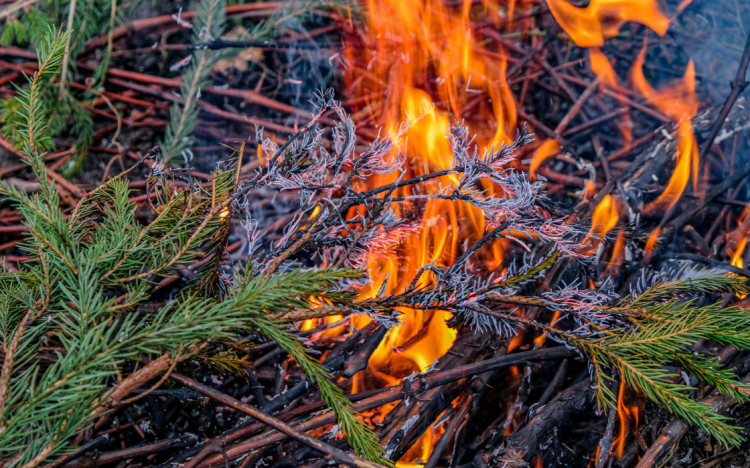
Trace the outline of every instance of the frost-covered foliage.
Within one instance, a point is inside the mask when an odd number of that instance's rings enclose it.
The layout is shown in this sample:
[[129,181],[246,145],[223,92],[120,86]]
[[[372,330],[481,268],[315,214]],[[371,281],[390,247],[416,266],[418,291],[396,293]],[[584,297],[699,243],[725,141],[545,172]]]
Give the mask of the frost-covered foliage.
[[[534,297],[521,293],[524,286],[543,277],[548,268],[563,258],[585,262],[580,240],[591,235],[588,227],[559,213],[545,197],[542,184],[509,167],[516,151],[532,138],[523,128],[514,143],[479,151],[462,122],[451,126],[448,135],[454,156],[450,167],[408,179],[401,142],[413,122],[405,121],[390,138],[379,137],[364,150],[355,151],[356,127],[329,90],[316,96],[312,121],[283,145],[277,145],[257,132],[266,163],[253,177],[239,185],[232,205],[248,227],[246,194],[262,187],[298,191],[300,209],[279,240],[269,245],[267,256],[252,258],[259,275],[288,270],[297,265],[291,251],[312,254],[328,265],[362,268],[368,255],[390,251],[406,237],[418,234],[419,227],[402,205],[431,198],[471,204],[483,211],[489,229],[479,241],[466,247],[452,265],[425,264],[415,273],[409,287],[396,294],[386,295],[387,278],[373,299],[343,303],[328,299],[337,314],[342,306],[393,327],[398,309],[444,310],[463,318],[474,331],[512,336],[519,327],[538,327],[551,339],[576,350],[590,360],[600,406],[614,406],[615,399],[606,383],[615,378],[612,368],[625,383],[667,409],[706,430],[726,444],[735,444],[741,439],[722,416],[710,412],[706,405],[689,399],[687,386],[673,384],[666,366],[678,364],[700,380],[715,385],[744,401],[750,390],[706,359],[683,350],[700,337],[750,350],[750,318],[744,311],[700,304],[691,298],[697,294],[746,291],[744,280],[715,271],[684,273],[669,281],[658,275],[649,285],[640,280],[631,297],[620,298],[607,280],[596,289],[581,288],[577,281]],[[509,264],[500,275],[478,273],[469,260],[484,244],[506,238],[527,253]],[[562,318],[551,325],[528,320],[515,313],[521,305],[561,312]],[[374,174],[396,173],[394,183],[358,191],[357,184]],[[326,140],[327,133],[317,122],[330,109],[340,120],[331,133],[331,145]],[[500,189],[492,195],[481,189],[483,180]],[[437,182],[438,190],[419,190],[420,185]],[[251,228],[247,236],[257,241],[261,236]],[[574,328],[560,327],[558,323],[574,323]],[[451,175],[458,183],[442,183]],[[534,260],[530,252],[544,252]],[[350,217],[353,208],[365,206]],[[411,191],[395,192],[410,185]]]

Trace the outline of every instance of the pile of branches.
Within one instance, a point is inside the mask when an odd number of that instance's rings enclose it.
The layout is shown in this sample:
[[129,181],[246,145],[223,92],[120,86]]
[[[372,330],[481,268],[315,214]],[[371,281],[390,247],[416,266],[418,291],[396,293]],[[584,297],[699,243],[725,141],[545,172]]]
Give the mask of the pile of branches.
[[[15,266],[0,274],[2,369],[0,376],[0,461],[12,467],[176,466],[322,466],[333,463],[359,467],[392,466],[436,426],[443,431],[421,464],[427,467],[523,466],[533,461],[559,465],[624,466],[656,466],[674,454],[676,444],[691,428],[717,460],[733,460],[746,444],[745,421],[734,421],[729,412],[750,396],[750,313],[728,303],[749,293],[743,270],[712,261],[713,268],[641,269],[618,289],[608,280],[588,289],[581,284],[594,238],[586,210],[572,210],[548,197],[543,181],[532,181],[512,163],[535,139],[523,127],[513,143],[483,150],[474,144],[470,128],[457,120],[446,134],[452,151],[450,167],[414,177],[408,175],[405,135],[432,110],[411,117],[385,137],[376,135],[365,145],[344,105],[325,88],[312,96],[305,126],[283,126],[260,120],[209,176],[191,167],[201,110],[226,118],[227,112],[200,100],[219,61],[233,58],[222,37],[231,7],[218,0],[202,0],[195,12],[179,14],[173,21],[192,21],[193,41],[179,96],[157,96],[173,101],[159,145],[130,154],[133,162],[125,169],[126,149],[115,149],[124,168],[101,183],[87,192],[54,171],[64,167],[69,175],[81,174],[96,136],[92,116],[97,101],[111,106],[118,124],[98,137],[120,130],[123,122],[102,85],[119,34],[113,18],[98,45],[107,44],[106,53],[83,96],[72,93],[71,57],[97,45],[94,26],[76,28],[75,5],[66,29],[42,26],[31,9],[2,32],[6,41],[33,36],[34,52],[10,51],[37,58],[36,67],[13,65],[18,88],[4,102],[4,144],[30,180],[2,181],[3,205],[12,210],[24,239],[8,246],[18,251]],[[488,229],[449,265],[424,264],[405,288],[389,294],[387,278],[373,298],[361,299],[367,256],[388,254],[403,238],[420,235],[420,214],[403,208],[434,199],[473,205],[483,213]],[[427,371],[406,376],[395,386],[353,393],[352,378],[367,368],[370,357],[407,312],[416,310],[448,312],[457,337],[450,350]],[[476,258],[482,248],[503,238],[512,246],[502,272],[488,271]],[[648,419],[630,435],[622,429],[625,390]],[[280,46],[260,40],[272,31],[267,21],[232,47]],[[330,340],[322,336],[354,316],[368,317],[371,323]],[[277,198],[287,200],[289,212],[259,218],[259,206]],[[305,331],[296,326],[300,321],[336,316],[344,320]],[[628,237],[638,263],[647,260],[635,229]],[[54,153],[55,143],[65,132],[76,136],[69,150]],[[374,175],[393,175],[395,182],[361,189]],[[519,350],[509,344],[519,333],[537,339]],[[614,454],[619,407],[623,452]],[[490,184],[500,189],[493,196],[481,188]],[[269,128],[286,138],[266,138]],[[250,154],[248,141],[258,145],[257,155]],[[115,3],[101,10],[116,15]]]

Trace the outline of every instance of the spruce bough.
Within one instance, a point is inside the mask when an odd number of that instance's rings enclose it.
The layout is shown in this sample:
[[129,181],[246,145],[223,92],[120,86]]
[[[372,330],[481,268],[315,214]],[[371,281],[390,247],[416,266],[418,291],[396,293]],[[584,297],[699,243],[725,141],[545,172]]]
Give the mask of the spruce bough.
[[[177,194],[161,193],[157,216],[145,226],[136,219],[136,206],[130,202],[126,178],[118,176],[85,196],[68,217],[63,214],[53,182],[48,182],[40,150],[48,137],[39,100],[44,82],[59,69],[68,33],[51,31],[39,48],[39,71],[29,79],[29,89],[19,89],[22,108],[17,121],[22,153],[39,180],[40,191],[31,197],[4,183],[2,193],[14,201],[31,233],[21,247],[29,256],[17,274],[0,274],[0,334],[5,353],[0,380],[0,457],[7,465],[31,468],[71,451],[70,440],[97,416],[125,401],[117,390],[128,387],[139,376],[136,362],[147,356],[153,361],[164,356],[177,363],[211,343],[236,340],[238,336],[259,333],[277,342],[318,385],[351,446],[365,459],[386,463],[374,432],[354,415],[351,404],[340,389],[330,381],[328,372],[307,353],[296,336],[270,318],[274,313],[311,306],[310,300],[363,275],[353,270],[294,271],[260,278],[249,265],[237,272],[219,295],[205,284],[218,278],[209,271],[154,314],[140,314],[137,307],[149,300],[149,279],[163,276],[196,260],[195,251],[222,236],[227,224],[220,215],[228,203],[217,198],[217,191],[184,190]],[[52,340],[59,346],[52,364],[38,359],[38,347]],[[217,180],[234,180],[221,173],[214,174]]]

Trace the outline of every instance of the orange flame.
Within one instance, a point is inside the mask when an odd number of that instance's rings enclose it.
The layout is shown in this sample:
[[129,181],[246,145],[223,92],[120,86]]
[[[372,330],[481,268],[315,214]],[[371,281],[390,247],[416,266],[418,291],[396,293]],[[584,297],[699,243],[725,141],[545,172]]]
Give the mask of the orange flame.
[[[505,79],[506,61],[503,52],[475,54],[476,42],[469,16],[473,1],[465,0],[455,7],[447,5],[443,0],[367,0],[369,28],[365,47],[357,43],[342,52],[349,63],[363,64],[359,70],[352,67],[346,78],[353,94],[370,97],[360,112],[387,128],[398,128],[399,123],[408,119],[412,124],[406,135],[407,178],[451,167],[452,151],[446,136],[450,117],[467,117],[473,131],[480,131],[476,142],[488,146],[509,142],[511,133],[515,135],[517,118],[514,97]],[[464,242],[473,243],[487,230],[483,212],[469,204],[430,199],[424,204],[419,234],[407,237],[389,252],[372,253],[365,262],[372,284],[361,291],[361,299],[374,297],[386,279],[385,294],[401,292],[412,282],[415,272],[425,264],[450,265],[457,259]],[[369,369],[355,377],[356,388],[369,387],[374,378],[392,386],[413,370],[424,371],[451,348],[457,332],[445,324],[451,314],[441,311],[403,309],[402,325],[389,331],[369,361]],[[428,431],[401,459],[398,465],[405,468],[416,459],[426,460],[438,435]],[[484,246],[475,258],[490,272],[502,265],[503,240]],[[454,175],[423,186],[425,193],[437,193],[439,185],[458,182]],[[376,175],[366,182],[374,186],[393,182],[396,175]],[[441,105],[417,122],[412,121],[432,99]],[[487,1],[485,5],[487,18],[499,18],[500,7]],[[370,319],[355,316],[351,323],[357,328],[364,326]],[[410,186],[395,191],[394,196],[412,195]],[[416,285],[423,286],[432,279],[429,273],[421,277]],[[490,194],[497,190],[487,183],[483,188]],[[410,210],[411,206],[405,202],[396,210]],[[470,112],[465,110],[471,100]]]
[[599,48],[590,48],[589,51],[590,63],[591,69],[599,79],[601,87],[608,87],[614,89],[619,89],[619,86],[616,74],[609,61]]
[[[600,89],[608,88],[618,92],[615,96],[622,103],[625,91],[620,85],[616,74],[608,58],[603,54],[599,48],[590,48],[589,51],[591,71],[598,77],[600,84]],[[622,106],[626,111],[625,115],[618,119],[620,123],[618,128],[622,134],[625,145],[625,149],[629,148],[632,141],[632,125],[630,119],[629,108],[626,104]]]
[[605,276],[611,276],[615,275],[625,260],[625,240],[623,232],[619,231],[617,236],[610,260],[603,274]]
[[592,217],[592,225],[589,232],[582,242],[582,245],[587,246],[587,249],[590,253],[595,251],[601,243],[604,237],[609,232],[614,228],[619,220],[619,213],[616,203],[616,199],[610,195],[606,195],[597,206]]
[[621,458],[624,451],[630,416],[630,411],[623,403],[623,398],[625,386],[623,382],[620,386],[618,395],[617,410],[620,422],[620,430],[619,435],[615,442],[617,446],[617,454],[618,458]]
[[559,24],[579,47],[599,47],[603,45],[604,39],[616,36],[619,32],[619,27],[625,22],[637,22],[647,26],[663,37],[669,26],[669,20],[660,10],[656,0],[592,0],[587,7],[581,8],[573,6],[565,0],[548,0],[547,3],[553,15]]
[[[473,19],[481,11],[473,1],[446,2],[442,0],[366,0],[368,26],[341,54],[348,95],[362,97],[352,117],[356,121],[369,121],[387,128],[396,128],[404,119],[411,122],[402,150],[407,158],[405,178],[414,177],[450,167],[452,155],[449,141],[445,138],[451,118],[466,117],[480,145],[491,146],[510,141],[518,125],[515,99],[505,78],[507,64],[501,41],[496,42],[497,51],[479,50]],[[372,283],[361,291],[360,299],[374,297],[383,285],[386,294],[398,293],[409,287],[417,270],[425,264],[451,265],[461,253],[465,243],[472,244],[487,230],[483,212],[469,204],[430,199],[419,208],[422,214],[418,234],[407,237],[387,252],[373,252],[365,262]],[[448,312],[404,309],[401,326],[391,329],[370,359],[369,369],[355,376],[354,391],[371,386],[377,380],[392,386],[413,370],[424,371],[451,348],[456,332],[447,326]],[[669,21],[660,11],[655,0],[594,0],[585,8],[573,7],[564,0],[547,0],[551,11],[566,32],[581,46],[601,46],[605,38],[616,35],[622,22],[635,21],[646,25],[661,35],[665,34]],[[617,225],[619,215],[614,198],[606,196],[596,209],[590,237],[602,237]],[[504,4],[486,1],[481,2],[486,19],[496,26],[513,21],[516,3],[526,5],[537,0],[510,0]],[[490,271],[502,267],[504,243],[500,240],[486,245],[476,254],[477,264]],[[592,64],[603,86],[618,90],[616,76],[602,53],[597,50],[591,52]],[[434,437],[430,430],[404,456],[398,466],[407,466],[413,459],[427,459]],[[556,140],[542,143],[533,156],[530,170],[533,175],[545,160],[561,150]],[[392,183],[397,175],[374,175],[360,189]],[[454,175],[427,183],[421,190],[428,194],[438,193],[438,181],[444,185],[456,182]],[[437,102],[436,109],[415,123],[414,117],[423,114],[424,102]],[[368,317],[351,318],[353,327],[361,328],[369,322]],[[394,192],[394,196],[412,196],[411,187],[401,187]],[[432,278],[428,272],[417,281],[417,286],[425,286]],[[397,210],[403,213],[415,208],[405,201]],[[493,195],[498,189],[486,183],[482,188]],[[535,339],[541,346],[544,336]],[[509,348],[522,343],[519,338]]]
[[[541,347],[544,343],[545,340],[547,336],[547,332],[543,332],[543,333],[534,339],[534,343],[537,347]],[[561,311],[557,310],[556,310],[550,323],[551,324],[553,324],[559,319],[561,315]]]
[[747,237],[741,239],[737,245],[736,250],[732,255],[731,265],[740,268],[744,268],[744,262],[742,257],[747,241]]
[[661,229],[662,228],[658,227],[650,233],[644,247],[644,262],[647,262],[651,256],[658,242],[661,235]]
[[[744,268],[744,264],[743,255],[746,245],[747,241],[747,236],[741,238],[737,243],[735,249],[727,248],[727,252],[732,256],[731,265],[740,268]],[[744,300],[748,295],[741,293],[736,293],[736,295],[740,300]]]
[[556,140],[552,139],[544,142],[537,148],[533,155],[529,168],[529,174],[532,180],[536,180],[536,173],[541,164],[548,158],[557,154],[560,152],[560,143]]
[[677,163],[674,171],[663,193],[655,200],[644,207],[646,212],[658,208],[669,209],[676,203],[682,194],[692,173],[693,183],[696,187],[699,163],[698,156],[698,146],[692,128],[691,118],[698,112],[698,101],[695,94],[695,71],[692,59],[688,64],[685,74],[682,80],[660,91],[655,90],[647,81],[642,70],[646,51],[645,46],[634,63],[632,73],[632,79],[635,86],[651,104],[677,123],[678,142],[677,147]]
[[[406,136],[407,178],[450,167],[452,158],[450,143],[445,137],[449,127],[449,116],[462,117],[468,101],[473,98],[471,114],[482,127],[477,141],[488,146],[510,141],[509,134],[516,129],[516,110],[513,96],[505,78],[506,59],[502,53],[477,54],[470,16],[472,1],[466,0],[453,7],[440,0],[368,0],[368,31],[365,48],[360,43],[347,48],[342,53],[350,63],[363,65],[360,69],[350,68],[346,78],[354,94],[373,97],[360,112],[388,128],[397,128],[399,123],[408,119],[412,124]],[[482,211],[467,204],[458,204],[442,200],[429,200],[424,206],[419,234],[408,237],[386,254],[379,252],[368,256],[365,267],[370,272],[371,286],[361,290],[361,298],[374,297],[387,277],[386,294],[401,291],[410,284],[416,271],[424,264],[449,265],[458,257],[462,243],[476,241],[487,229]],[[446,325],[447,313],[440,311],[402,310],[404,324],[390,331],[370,359],[370,376],[384,380],[390,385],[412,370],[424,371],[450,348],[455,338],[455,331]],[[478,252],[479,261],[490,271],[502,264],[502,242],[494,242]],[[442,106],[414,123],[414,117],[423,114],[424,102],[432,102],[431,93]],[[367,184],[379,185],[392,182],[396,175],[375,175]],[[487,2],[484,6],[488,18],[500,18],[498,5]],[[351,322],[359,329],[370,320],[356,316]],[[425,193],[437,193],[438,183],[424,185]],[[405,187],[396,191],[395,196],[411,195],[411,188]],[[429,272],[420,278],[418,285],[426,285],[431,279]],[[458,182],[451,176],[439,181],[445,184]],[[422,454],[409,453],[402,459],[409,460]],[[410,206],[405,202],[399,209],[410,210]],[[483,93],[490,99],[474,99]],[[489,193],[494,193],[494,187],[484,186]],[[458,219],[463,223],[459,233]]]

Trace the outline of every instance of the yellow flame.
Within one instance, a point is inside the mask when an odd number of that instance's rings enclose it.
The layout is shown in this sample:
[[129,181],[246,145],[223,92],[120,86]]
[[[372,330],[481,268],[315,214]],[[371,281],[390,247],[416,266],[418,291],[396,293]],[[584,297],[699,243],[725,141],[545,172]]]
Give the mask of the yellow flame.
[[742,257],[747,241],[747,237],[743,237],[739,242],[737,246],[735,251],[732,256],[731,265],[740,268],[744,268],[744,262]]

